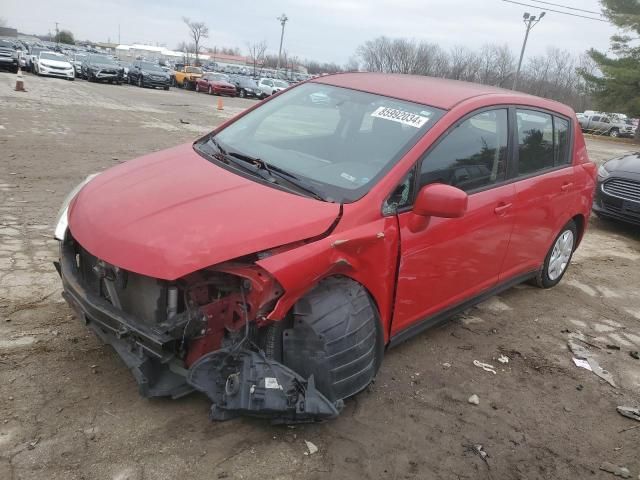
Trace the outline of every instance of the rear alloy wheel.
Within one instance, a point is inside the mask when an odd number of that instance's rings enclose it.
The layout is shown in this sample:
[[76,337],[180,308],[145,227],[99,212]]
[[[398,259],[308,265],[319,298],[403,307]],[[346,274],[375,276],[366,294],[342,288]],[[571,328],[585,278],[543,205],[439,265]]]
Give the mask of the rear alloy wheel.
[[541,288],[550,288],[558,284],[566,272],[569,265],[576,246],[577,236],[577,228],[575,222],[572,220],[564,226],[554,242],[545,259],[545,262],[535,278],[535,284]]
[[344,399],[356,394],[368,386],[374,378],[381,363],[384,349],[382,329],[377,309],[363,286],[346,277],[332,277],[322,281],[294,306],[292,315],[289,319],[274,323],[261,332],[260,343],[267,356],[284,364],[306,379],[313,375],[317,389],[332,401]]

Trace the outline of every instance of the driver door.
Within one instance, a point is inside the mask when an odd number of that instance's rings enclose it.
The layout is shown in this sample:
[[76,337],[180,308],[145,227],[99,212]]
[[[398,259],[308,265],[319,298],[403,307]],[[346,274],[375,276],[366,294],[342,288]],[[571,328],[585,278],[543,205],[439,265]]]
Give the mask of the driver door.
[[443,138],[425,155],[417,167],[418,175],[416,191],[427,184],[436,183],[450,184],[468,193],[468,206],[466,214],[460,218],[427,218],[424,222],[417,221],[416,214],[409,210],[398,215],[400,230],[401,253],[391,337],[413,325],[428,326],[441,318],[437,315],[497,285],[514,224],[513,205],[515,194],[515,186],[507,183],[507,166],[509,155],[508,110],[504,108],[483,111],[463,119],[445,134]]

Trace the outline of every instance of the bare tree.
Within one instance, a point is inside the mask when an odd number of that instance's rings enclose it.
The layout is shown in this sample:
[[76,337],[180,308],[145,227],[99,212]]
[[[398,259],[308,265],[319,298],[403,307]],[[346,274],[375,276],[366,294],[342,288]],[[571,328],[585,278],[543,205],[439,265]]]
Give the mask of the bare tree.
[[201,46],[201,40],[209,37],[209,30],[207,25],[203,22],[199,22],[191,21],[188,17],[183,17],[184,22],[190,30],[191,40],[192,38],[195,51],[195,65],[198,66],[199,64],[199,54]]
[[263,65],[265,57],[267,46],[267,42],[264,40],[261,41],[247,44],[248,50],[248,57],[253,65],[253,75],[256,76],[256,70],[258,65]]
[[347,63],[345,64],[344,69],[346,71],[352,72],[356,72],[358,71],[360,67],[360,63],[357,56],[356,57],[355,55],[350,57]]
[[[478,52],[461,45],[445,51],[435,44],[404,39],[393,39],[382,36],[365,42],[357,48],[355,60],[367,71],[424,75],[449,78],[503,87],[511,82],[516,67],[516,56],[507,45],[485,45]],[[552,47],[546,54],[529,58],[524,66],[519,86],[522,91],[557,100],[568,104],[581,111],[588,108],[592,103],[588,86],[579,74],[580,71],[592,72],[597,70],[596,66],[586,58],[578,58],[565,51]],[[308,62],[311,66],[315,62]]]

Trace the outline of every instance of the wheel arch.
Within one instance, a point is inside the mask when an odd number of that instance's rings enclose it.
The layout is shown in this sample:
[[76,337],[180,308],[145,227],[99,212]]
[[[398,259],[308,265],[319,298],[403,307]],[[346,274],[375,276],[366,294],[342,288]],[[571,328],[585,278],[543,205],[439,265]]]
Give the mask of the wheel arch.
[[385,236],[378,233],[385,228],[375,228],[373,233],[368,232],[357,238],[352,237],[348,240],[341,236],[338,240],[331,236],[303,246],[295,247],[289,250],[258,261],[258,265],[263,268],[279,282],[284,292],[267,318],[276,321],[285,318],[295,304],[322,281],[333,276],[344,276],[362,286],[367,293],[377,311],[383,333],[384,344],[388,344],[395,290],[397,257],[397,232],[394,228],[386,229]]

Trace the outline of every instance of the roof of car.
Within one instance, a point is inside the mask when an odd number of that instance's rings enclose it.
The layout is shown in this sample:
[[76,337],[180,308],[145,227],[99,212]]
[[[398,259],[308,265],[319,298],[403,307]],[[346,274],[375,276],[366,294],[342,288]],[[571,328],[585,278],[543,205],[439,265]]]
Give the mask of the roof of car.
[[313,78],[312,82],[320,83],[359,90],[423,104],[443,109],[450,109],[461,102],[477,96],[494,94],[513,96],[515,104],[517,100],[536,99],[535,103],[546,102],[549,108],[568,114],[565,110],[570,110],[567,106],[551,100],[535,97],[522,93],[491,86],[441,78],[413,75],[374,73],[343,73]]

